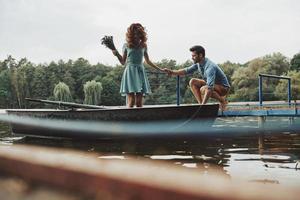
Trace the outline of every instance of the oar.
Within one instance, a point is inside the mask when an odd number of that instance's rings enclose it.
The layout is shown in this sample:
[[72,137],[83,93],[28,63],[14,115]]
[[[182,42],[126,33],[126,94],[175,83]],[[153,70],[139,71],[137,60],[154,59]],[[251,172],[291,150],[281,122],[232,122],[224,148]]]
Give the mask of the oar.
[[70,102],[56,101],[47,100],[37,99],[26,98],[24,99],[30,101],[34,102],[38,102],[40,103],[51,104],[56,105],[69,107],[76,108],[80,108],[97,109],[106,109],[109,107],[101,106],[94,105],[82,104],[74,103]]

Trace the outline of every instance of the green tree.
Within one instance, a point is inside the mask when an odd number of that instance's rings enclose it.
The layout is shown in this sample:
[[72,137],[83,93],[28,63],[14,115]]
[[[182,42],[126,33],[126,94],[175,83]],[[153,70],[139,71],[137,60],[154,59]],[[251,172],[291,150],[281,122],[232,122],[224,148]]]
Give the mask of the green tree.
[[[159,72],[151,67],[146,65],[146,69],[152,93],[152,94],[146,96],[145,100],[145,104],[163,104],[176,103],[176,77],[168,77],[167,74]],[[161,61],[155,64],[161,68],[166,68],[175,69],[176,67],[176,62],[177,61],[173,60],[164,59]]]
[[239,68],[233,73],[232,78],[232,86],[235,92],[235,93],[229,96],[229,100],[232,101],[236,100],[241,101],[257,101],[258,99],[258,77],[260,73],[264,73],[266,68],[268,64],[265,60],[264,60],[260,58],[253,60],[249,62],[247,66]]
[[48,65],[46,67],[46,72],[47,80],[49,84],[48,86],[50,91],[53,91],[56,84],[59,84],[57,83],[62,82],[63,74],[62,66],[60,66],[56,63],[53,61]]
[[25,100],[26,97],[31,97],[32,95],[32,83],[34,71],[35,69],[32,63],[27,60],[26,58],[23,58],[18,62],[16,70],[17,75],[17,81],[16,79],[17,84],[15,86],[16,88],[19,105],[22,108],[26,108],[28,104],[27,103]]
[[53,93],[54,93],[54,96],[55,100],[59,101],[63,101],[68,102],[72,101],[71,93],[70,92],[69,88],[65,83],[61,82],[59,82],[59,83],[55,85]]
[[20,61],[16,61],[14,65],[11,65],[11,69],[10,67],[12,85],[14,90],[13,90],[17,98],[18,106],[19,108],[23,108],[25,105],[25,100],[24,100],[29,91],[28,84],[27,85],[26,67],[29,63],[26,58],[22,58]]
[[11,88],[10,83],[9,69],[8,69],[1,71],[0,76],[0,104],[1,108],[10,108],[11,106]]
[[[102,84],[103,90],[102,101],[103,105],[125,105],[125,98],[122,98],[122,97],[120,93],[120,86],[122,75],[125,67],[118,65],[114,67],[112,67],[110,72],[106,73],[108,74],[100,80],[98,79]],[[100,76],[97,77],[100,78]]]
[[63,78],[60,81],[65,83],[69,86],[72,97],[75,93],[75,88],[74,90],[75,81],[72,76],[70,72],[68,71],[67,70],[64,74]]
[[300,71],[300,53],[296,54],[295,54],[291,60],[290,64],[291,66],[291,70]]
[[[119,90],[124,67],[118,65],[113,67],[101,64],[91,65],[85,58],[79,58],[75,61],[69,60],[66,62],[62,60],[48,64],[40,64],[36,66],[25,58],[18,61],[9,55],[5,60],[0,61],[0,105],[3,107],[27,107],[27,102],[23,102],[25,97],[48,99],[54,99],[53,92],[56,85],[60,82],[65,83],[69,88],[70,96],[74,97],[75,102],[81,102],[85,99],[84,88],[84,84],[91,80],[102,83],[101,103],[104,105],[125,105],[125,98],[120,95]],[[229,100],[242,101],[258,100],[258,74],[262,73],[266,74],[281,75],[289,74],[287,70],[299,71],[299,62],[300,53],[296,54],[290,62],[287,58],[280,53],[275,53],[249,61],[244,65],[233,63],[228,61],[220,65],[227,76],[232,86],[230,91]],[[144,104],[172,103],[176,103],[176,77],[170,77],[157,71],[149,66],[145,65],[152,92],[152,94],[146,96]],[[274,100],[282,97],[277,93],[281,91],[275,86],[278,84],[282,84],[279,80],[264,78],[263,84],[264,100]],[[192,94],[189,88],[189,82],[192,77],[200,78],[198,72],[192,75],[180,77],[180,92],[183,103],[194,103],[195,99]],[[162,68],[181,69],[189,66],[193,63],[190,60],[182,64],[177,64],[175,60],[164,59],[156,64]],[[299,84],[295,80],[293,86]],[[293,96],[297,94],[294,91]]]
[[[229,96],[229,100],[236,101],[258,101],[258,80],[259,74],[283,75],[287,73],[289,66],[288,59],[280,53],[273,53],[275,54],[264,56],[265,57],[255,59],[247,63],[245,67],[241,67],[235,70],[231,78],[232,82],[232,86],[235,92]],[[278,100],[274,92],[277,84],[278,84],[279,80],[271,78],[264,78],[263,85],[263,93],[264,99],[269,100]]]
[[16,59],[14,59],[10,54],[2,63],[2,67],[1,65],[2,70],[3,70],[7,69],[8,74],[10,83],[9,85],[10,97],[10,107],[12,108],[16,108],[14,107],[20,108],[19,99],[20,101],[19,95],[17,77],[17,69],[18,65]]
[[84,91],[85,97],[84,103],[94,105],[99,105],[101,100],[102,85],[100,82],[95,82],[97,81],[93,80],[85,83],[84,87]]
[[32,96],[33,98],[44,99],[48,99],[51,95],[53,90],[50,90],[50,84],[49,79],[47,75],[47,69],[45,65],[38,65],[35,69],[33,78],[33,82]]
[[1,66],[7,69],[9,69],[17,66],[16,60],[17,59],[13,58],[10,54],[2,63],[3,66]]
[[[292,99],[296,100],[295,101],[298,99],[300,99],[300,72],[295,70],[287,72],[289,73],[286,75],[291,78],[291,85]],[[287,99],[287,89],[288,81],[286,80],[280,80],[279,84],[276,87],[275,93],[277,97],[278,97],[281,99]]]
[[276,75],[282,75],[287,73],[290,68],[290,66],[288,58],[281,54],[282,53],[276,52],[278,53],[272,53],[274,54],[267,55],[263,57],[263,60],[267,62],[268,64],[266,67],[265,72],[269,74]]
[[[112,106],[121,105],[125,105],[125,98],[122,98],[122,97],[119,91],[120,89],[120,85],[110,76],[105,76],[105,77],[101,79],[102,86],[103,88],[101,96],[101,101],[103,105]],[[96,80],[97,82],[97,79]]]
[[[88,72],[89,74],[90,66],[91,66],[87,59],[82,58],[78,58],[76,61],[72,62],[71,61],[72,65],[70,72],[74,81],[74,98],[76,102],[81,102],[84,97],[83,86],[86,81],[90,80],[92,79],[85,79],[85,76]],[[70,62],[69,63],[70,65]]]
[[4,71],[4,70],[8,69],[8,68],[7,64],[3,61],[4,62],[0,61],[0,72]]
[[[230,84],[231,86],[232,84],[232,77],[235,71],[240,68],[244,66],[238,63],[233,63],[229,61],[224,62],[226,63],[219,64],[219,65],[222,69],[227,77]],[[234,94],[234,87],[231,87],[230,92],[229,90],[229,95],[232,94]]]

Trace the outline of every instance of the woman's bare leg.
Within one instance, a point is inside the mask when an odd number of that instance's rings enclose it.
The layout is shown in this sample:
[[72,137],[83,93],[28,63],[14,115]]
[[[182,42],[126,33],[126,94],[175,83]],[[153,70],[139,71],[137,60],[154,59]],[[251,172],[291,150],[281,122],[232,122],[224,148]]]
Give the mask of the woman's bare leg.
[[143,107],[143,94],[141,93],[136,93],[136,107]]
[[134,107],[135,103],[135,94],[133,93],[129,93],[128,92],[127,97],[128,103],[127,101],[128,105],[127,106],[131,108]]

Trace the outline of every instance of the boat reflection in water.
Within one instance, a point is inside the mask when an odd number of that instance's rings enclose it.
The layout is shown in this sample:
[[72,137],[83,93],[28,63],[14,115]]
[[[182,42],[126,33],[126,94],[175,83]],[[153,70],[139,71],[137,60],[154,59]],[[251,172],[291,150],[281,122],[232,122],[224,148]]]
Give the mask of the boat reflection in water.
[[[103,134],[107,136],[97,141],[93,136],[85,139],[81,137],[71,139],[24,137],[19,140],[11,140],[12,143],[33,144],[54,147],[58,147],[74,149],[79,149],[88,152],[93,152],[97,158],[102,159],[118,160],[135,159],[148,159],[169,162],[182,167],[198,171],[204,175],[216,170],[225,176],[231,179],[240,179],[252,182],[260,182],[268,184],[278,184],[288,186],[296,186],[300,185],[299,162],[300,151],[299,118],[294,118],[294,124],[289,124],[289,119],[281,117],[271,118],[267,119],[263,129],[258,128],[258,120],[254,117],[240,118],[217,118],[212,126],[204,126],[199,122],[179,123],[179,121],[138,123],[93,123],[64,121],[60,124],[73,130],[75,126],[71,123],[80,123],[81,130],[89,130],[91,134]],[[34,119],[36,124],[48,123],[49,127],[53,121],[56,127],[58,121]],[[6,142],[9,143],[8,138],[12,136],[6,133]]]

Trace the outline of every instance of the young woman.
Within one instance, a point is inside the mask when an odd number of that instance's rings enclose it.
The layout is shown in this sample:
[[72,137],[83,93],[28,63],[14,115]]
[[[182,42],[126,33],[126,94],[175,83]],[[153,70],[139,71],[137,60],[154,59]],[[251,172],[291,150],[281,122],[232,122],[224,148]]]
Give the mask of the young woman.
[[147,77],[143,63],[143,57],[146,63],[152,67],[160,71],[167,72],[159,67],[152,63],[149,57],[147,50],[147,35],[144,28],[141,24],[137,23],[133,23],[128,27],[126,35],[126,42],[123,47],[123,56],[114,48],[112,50],[113,53],[118,59],[122,65],[125,65],[125,69],[123,74],[121,83],[120,92],[123,95],[127,94],[127,103],[128,107],[134,107],[135,104],[137,108],[143,106],[143,95],[151,93],[150,85]]

